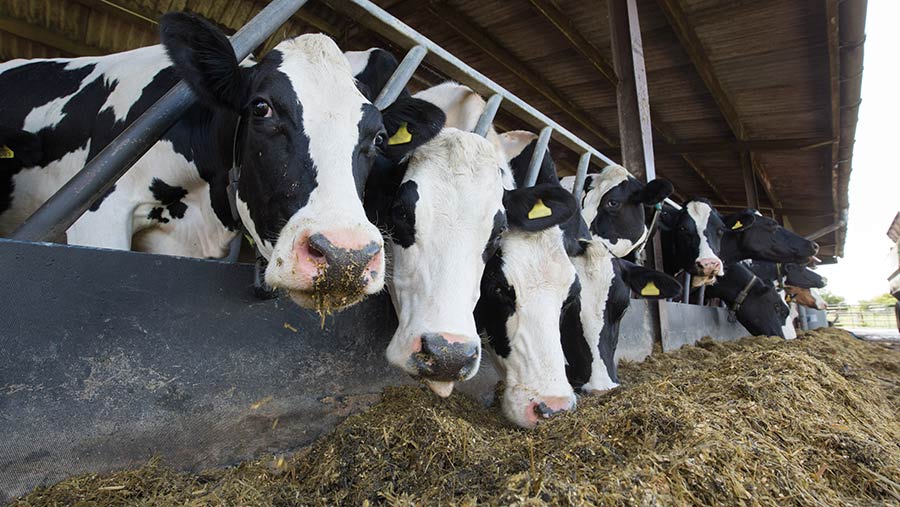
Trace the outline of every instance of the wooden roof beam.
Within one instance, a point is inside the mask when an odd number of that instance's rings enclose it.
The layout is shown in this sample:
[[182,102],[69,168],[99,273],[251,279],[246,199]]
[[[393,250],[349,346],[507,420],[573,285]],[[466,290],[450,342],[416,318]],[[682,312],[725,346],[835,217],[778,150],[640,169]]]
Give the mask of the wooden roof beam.
[[801,138],[799,139],[784,139],[741,141],[727,139],[677,143],[673,144],[667,143],[656,143],[653,148],[660,153],[701,153],[734,152],[752,151],[757,152],[768,152],[810,150],[836,144],[832,139],[812,138]]
[[441,4],[429,4],[428,7],[436,17],[481,51],[552,103],[572,120],[584,128],[595,136],[608,147],[617,146],[612,135],[602,130],[593,119],[589,118],[586,113],[565,98],[542,77],[530,69],[527,65],[489,36],[471,20],[447,5]]
[[[838,18],[839,12],[839,0],[826,0],[825,9],[829,81],[830,127],[832,137],[838,141],[833,144],[827,158],[831,179],[833,218],[836,223],[840,219],[840,176],[839,163],[840,137],[841,97],[840,74],[840,38]],[[839,236],[844,232],[840,229],[834,232],[835,242],[843,246],[843,242]]]
[[536,12],[549,22],[568,40],[569,44],[594,66],[597,71],[614,87],[618,85],[618,78],[613,67],[603,56],[601,52],[582,35],[563,12],[550,0],[528,0]]
[[114,17],[138,26],[143,29],[154,32],[158,32],[158,23],[159,13],[127,0],[74,0],[78,3],[95,11],[102,12]]
[[79,57],[84,56],[97,56],[108,52],[100,48],[72,40],[54,31],[20,20],[0,15],[0,30],[5,31],[22,38],[27,39],[58,50],[65,56]]

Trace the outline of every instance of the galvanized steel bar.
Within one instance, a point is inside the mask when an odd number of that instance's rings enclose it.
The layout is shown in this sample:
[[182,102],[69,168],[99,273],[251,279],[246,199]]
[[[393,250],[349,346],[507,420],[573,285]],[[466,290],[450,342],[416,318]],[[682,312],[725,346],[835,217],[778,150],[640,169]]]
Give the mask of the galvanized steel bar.
[[[614,164],[615,162],[569,131],[521,99],[462,61],[435,43],[410,27],[374,3],[368,0],[350,0],[346,3],[353,4],[366,11],[371,17],[405,38],[406,42],[424,46],[433,56],[448,63],[485,88],[496,94],[500,94],[504,100],[541,124],[552,127],[561,136],[608,164]],[[343,3],[334,2],[329,4],[340,11]],[[401,42],[391,38],[396,44]]]
[[703,306],[705,303],[705,295],[706,285],[703,285],[699,288],[698,293],[698,299],[696,304]]
[[684,272],[683,293],[683,300],[682,302],[686,304],[690,304],[691,275],[687,272]]
[[808,329],[807,311],[806,307],[798,303],[797,303],[801,331],[807,331]]
[[375,99],[374,104],[379,110],[383,110],[394,102],[406,86],[414,73],[425,57],[428,51],[425,47],[418,45],[410,49],[398,67],[391,76],[388,81]]
[[[61,235],[122,177],[133,164],[150,149],[197,99],[186,83],[181,81],[149,108],[101,151],[21,225],[11,236],[15,239],[33,241],[48,240]],[[238,61],[243,60],[255,48],[305,4],[307,0],[275,0],[264,8],[230,39]]]
[[485,106],[484,110],[479,118],[475,128],[473,132],[483,137],[486,137],[489,130],[498,111],[500,105],[503,99],[503,96],[499,94],[495,94],[490,97]]
[[817,239],[823,236],[839,229],[845,226],[846,222],[843,220],[838,221],[838,222],[820,229],[806,236],[805,235],[805,239],[812,241]]
[[578,164],[572,193],[576,201],[580,205],[585,180],[586,180],[587,171],[589,166],[591,154],[590,152],[584,152],[580,158]]
[[542,129],[537,140],[526,176],[524,187],[531,187],[535,185],[541,165],[549,143],[550,137],[554,129],[548,126]]

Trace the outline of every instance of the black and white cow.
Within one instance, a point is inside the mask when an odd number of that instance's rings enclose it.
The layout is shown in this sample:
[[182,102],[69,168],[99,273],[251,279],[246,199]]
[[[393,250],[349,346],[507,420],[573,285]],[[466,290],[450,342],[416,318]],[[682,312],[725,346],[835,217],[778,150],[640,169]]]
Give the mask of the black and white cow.
[[[437,394],[448,397],[456,382],[468,379],[476,373],[481,357],[480,341],[473,314],[485,265],[491,257],[507,224],[502,166],[497,165],[493,145],[479,136],[453,128],[432,132],[443,127],[444,114],[437,106],[409,96],[404,90],[398,102],[424,102],[417,110],[435,109],[441,122],[414,126],[404,122],[384,122],[389,139],[370,176],[366,187],[365,206],[371,220],[386,232],[390,268],[388,287],[400,323],[385,353],[390,363],[423,380]],[[387,51],[375,48],[368,51],[345,53],[360,87],[371,97],[377,95],[397,66],[397,60]],[[394,157],[393,149],[411,146],[408,156]]]
[[731,231],[739,231],[751,226],[757,217],[755,213],[743,212],[723,217],[714,209],[708,199],[696,198],[685,203],[679,211],[668,205],[664,206],[659,221],[665,269],[668,274],[674,274],[682,270],[686,271],[692,275],[691,281],[692,288],[716,283],[716,277],[724,275],[725,261],[720,257],[723,238]]
[[[681,285],[671,276],[640,266],[621,258],[631,253],[644,239],[648,233],[645,223],[645,206],[654,206],[670,195],[673,189],[668,181],[656,179],[645,185],[634,178],[622,166],[610,165],[597,174],[587,175],[582,198],[582,215],[590,227],[591,240],[583,254],[571,257],[582,285],[579,314],[563,322],[562,340],[567,362],[567,372],[570,383],[583,394],[611,389],[618,385],[617,368],[615,353],[618,343],[620,323],[629,305],[632,292],[644,298],[659,299],[672,297],[681,291]],[[563,178],[563,185],[567,188],[574,186],[574,177]]]
[[738,321],[753,335],[779,336],[792,339],[791,333],[793,326],[788,329],[784,329],[790,317],[790,309],[774,287],[763,281],[743,262],[726,263],[724,275],[718,278],[717,282],[706,289],[706,296],[720,299],[725,302]]
[[796,337],[794,322],[798,315],[797,304],[816,309],[826,309],[825,302],[814,292],[814,288],[823,288],[827,283],[826,279],[814,271],[802,265],[790,263],[778,263],[766,261],[748,260],[742,262],[762,281],[775,289],[778,294],[786,303],[789,309],[789,315],[782,327],[784,338],[791,339]]
[[381,233],[366,219],[361,200],[363,184],[384,137],[383,117],[357,89],[346,60],[332,40],[322,35],[304,35],[282,42],[255,66],[240,67],[224,34],[196,16],[176,13],[161,18],[162,44],[108,56],[69,59],[17,60],[0,64],[0,93],[17,100],[0,102],[0,115],[6,124],[36,134],[44,146],[41,161],[10,176],[5,188],[14,188],[6,209],[0,209],[0,233],[8,234],[125,127],[182,76],[201,99],[114,187],[66,232],[68,243],[199,257],[221,257],[240,226],[232,217],[226,189],[234,152],[242,172],[237,192],[237,207],[241,222],[268,263],[264,279],[271,287],[284,289],[297,304],[339,309],[383,288],[384,262]]

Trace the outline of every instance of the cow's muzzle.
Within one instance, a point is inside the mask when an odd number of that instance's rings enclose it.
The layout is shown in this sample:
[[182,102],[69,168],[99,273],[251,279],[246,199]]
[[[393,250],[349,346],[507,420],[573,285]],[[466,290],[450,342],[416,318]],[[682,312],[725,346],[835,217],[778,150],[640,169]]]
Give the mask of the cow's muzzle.
[[447,333],[426,333],[417,338],[418,344],[414,344],[414,352],[410,358],[410,366],[416,371],[415,376],[429,381],[448,382],[461,381],[471,377],[475,373],[480,361],[480,341],[469,337]]
[[295,243],[294,252],[297,265],[294,269],[307,273],[312,280],[311,295],[317,310],[328,312],[333,309],[339,309],[355,303],[365,295],[367,287],[382,276],[379,272],[382,264],[382,247],[374,241],[359,247],[342,246],[346,243],[319,233],[315,233]]

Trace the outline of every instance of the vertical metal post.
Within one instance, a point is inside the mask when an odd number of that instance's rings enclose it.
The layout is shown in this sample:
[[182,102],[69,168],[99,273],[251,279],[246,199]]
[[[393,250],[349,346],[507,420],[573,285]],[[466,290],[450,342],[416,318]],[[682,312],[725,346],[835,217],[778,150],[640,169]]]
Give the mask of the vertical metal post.
[[414,73],[423,60],[427,53],[427,49],[424,46],[418,45],[412,48],[406,55],[378,95],[373,104],[380,110],[383,110],[394,102],[406,86]]
[[584,152],[580,158],[578,164],[573,189],[573,195],[576,201],[580,205],[585,181],[590,162],[591,152]]
[[531,187],[535,185],[542,162],[549,143],[550,138],[553,128],[548,126],[543,128],[540,133],[532,156],[526,177],[525,183],[524,187]]
[[682,302],[686,304],[690,304],[691,281],[691,277],[690,273],[686,272],[684,273],[683,290],[683,300]]
[[478,120],[475,127],[474,132],[482,137],[486,137],[489,130],[499,109],[501,103],[503,99],[502,95],[498,94],[495,94],[490,97],[485,106],[484,110]]
[[[96,200],[106,193],[127,170],[150,149],[197,99],[186,83],[181,81],[149,108],[102,150],[48,200],[11,235],[15,240],[40,241],[60,236],[65,233],[72,224],[79,219]],[[275,0],[266,6],[231,38],[231,43],[238,61],[242,61],[255,48],[305,4],[307,0]]]
[[696,304],[703,306],[705,303],[705,293],[706,285],[702,285],[699,289],[698,292],[698,296]]

